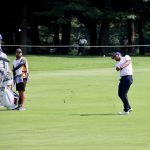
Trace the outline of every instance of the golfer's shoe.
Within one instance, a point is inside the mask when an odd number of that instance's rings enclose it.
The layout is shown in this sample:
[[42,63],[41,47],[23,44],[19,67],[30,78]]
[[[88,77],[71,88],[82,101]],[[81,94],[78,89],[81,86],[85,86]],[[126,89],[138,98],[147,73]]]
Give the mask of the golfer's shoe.
[[134,110],[131,108],[130,107],[129,112],[132,112]]
[[19,106],[15,107],[17,108],[10,109],[13,110],[19,110]]
[[129,115],[129,111],[125,112],[124,110],[123,112],[119,112],[119,115]]

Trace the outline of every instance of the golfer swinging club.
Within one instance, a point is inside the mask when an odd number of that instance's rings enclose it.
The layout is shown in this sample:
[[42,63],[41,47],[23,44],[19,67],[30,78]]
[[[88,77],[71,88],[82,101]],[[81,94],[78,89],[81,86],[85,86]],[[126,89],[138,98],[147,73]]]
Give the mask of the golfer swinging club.
[[133,82],[133,78],[132,77],[133,73],[131,57],[128,55],[127,55],[123,57],[122,56],[120,52],[115,52],[112,57],[112,59],[113,59],[117,62],[116,66],[116,70],[119,71],[120,71],[120,78],[121,76],[120,82],[118,88],[118,95],[122,101],[123,102],[124,110],[123,112],[119,112],[120,115],[128,115],[131,111],[132,113],[132,109],[129,103],[128,97],[127,95],[130,87]]

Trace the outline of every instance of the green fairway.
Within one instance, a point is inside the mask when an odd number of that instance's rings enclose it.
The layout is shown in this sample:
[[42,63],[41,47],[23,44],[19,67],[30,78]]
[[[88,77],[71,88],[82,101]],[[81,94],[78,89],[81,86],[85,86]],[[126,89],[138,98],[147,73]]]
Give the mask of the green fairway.
[[[122,111],[122,104],[117,95],[117,91],[119,80],[119,73],[115,71],[115,61],[108,57],[62,57],[32,56],[27,56],[29,63],[30,80],[28,84],[26,92],[27,98],[26,105],[28,110],[24,111],[9,111],[4,108],[0,108],[0,150],[149,150],[150,148],[150,97],[150,85],[149,81],[150,77],[150,57],[132,57],[133,61],[134,77],[134,82],[129,92],[129,98],[134,111],[130,115],[124,116],[117,115],[118,111]],[[11,62],[15,57],[10,56]]]

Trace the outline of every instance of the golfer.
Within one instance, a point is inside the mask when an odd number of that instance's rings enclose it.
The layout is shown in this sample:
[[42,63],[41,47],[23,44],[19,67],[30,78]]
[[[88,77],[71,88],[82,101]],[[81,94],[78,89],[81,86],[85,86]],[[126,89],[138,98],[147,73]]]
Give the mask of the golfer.
[[119,112],[120,115],[128,115],[131,111],[132,113],[132,109],[129,103],[128,96],[128,94],[127,96],[130,87],[133,82],[133,77],[132,79],[133,74],[132,63],[131,57],[128,55],[126,55],[123,57],[120,52],[115,52],[112,57],[112,59],[113,59],[117,62],[116,66],[116,70],[119,71],[120,71],[120,78],[121,76],[120,82],[118,88],[118,95],[122,101],[123,103],[124,110],[123,112]]

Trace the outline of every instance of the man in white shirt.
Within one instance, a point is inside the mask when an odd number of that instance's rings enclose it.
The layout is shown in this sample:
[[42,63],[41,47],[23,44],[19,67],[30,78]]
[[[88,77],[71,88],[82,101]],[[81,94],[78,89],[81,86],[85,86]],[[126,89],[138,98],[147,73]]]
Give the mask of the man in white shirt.
[[122,101],[123,102],[124,110],[125,111],[118,113],[121,115],[128,115],[131,111],[132,113],[132,109],[129,103],[128,97],[127,95],[130,87],[133,82],[133,77],[132,79],[133,74],[132,63],[131,57],[128,55],[127,55],[123,57],[122,56],[120,52],[117,52],[113,54],[112,59],[113,59],[117,62],[116,66],[116,70],[119,71],[120,71],[120,78],[121,76],[120,82],[118,88],[118,95]]

